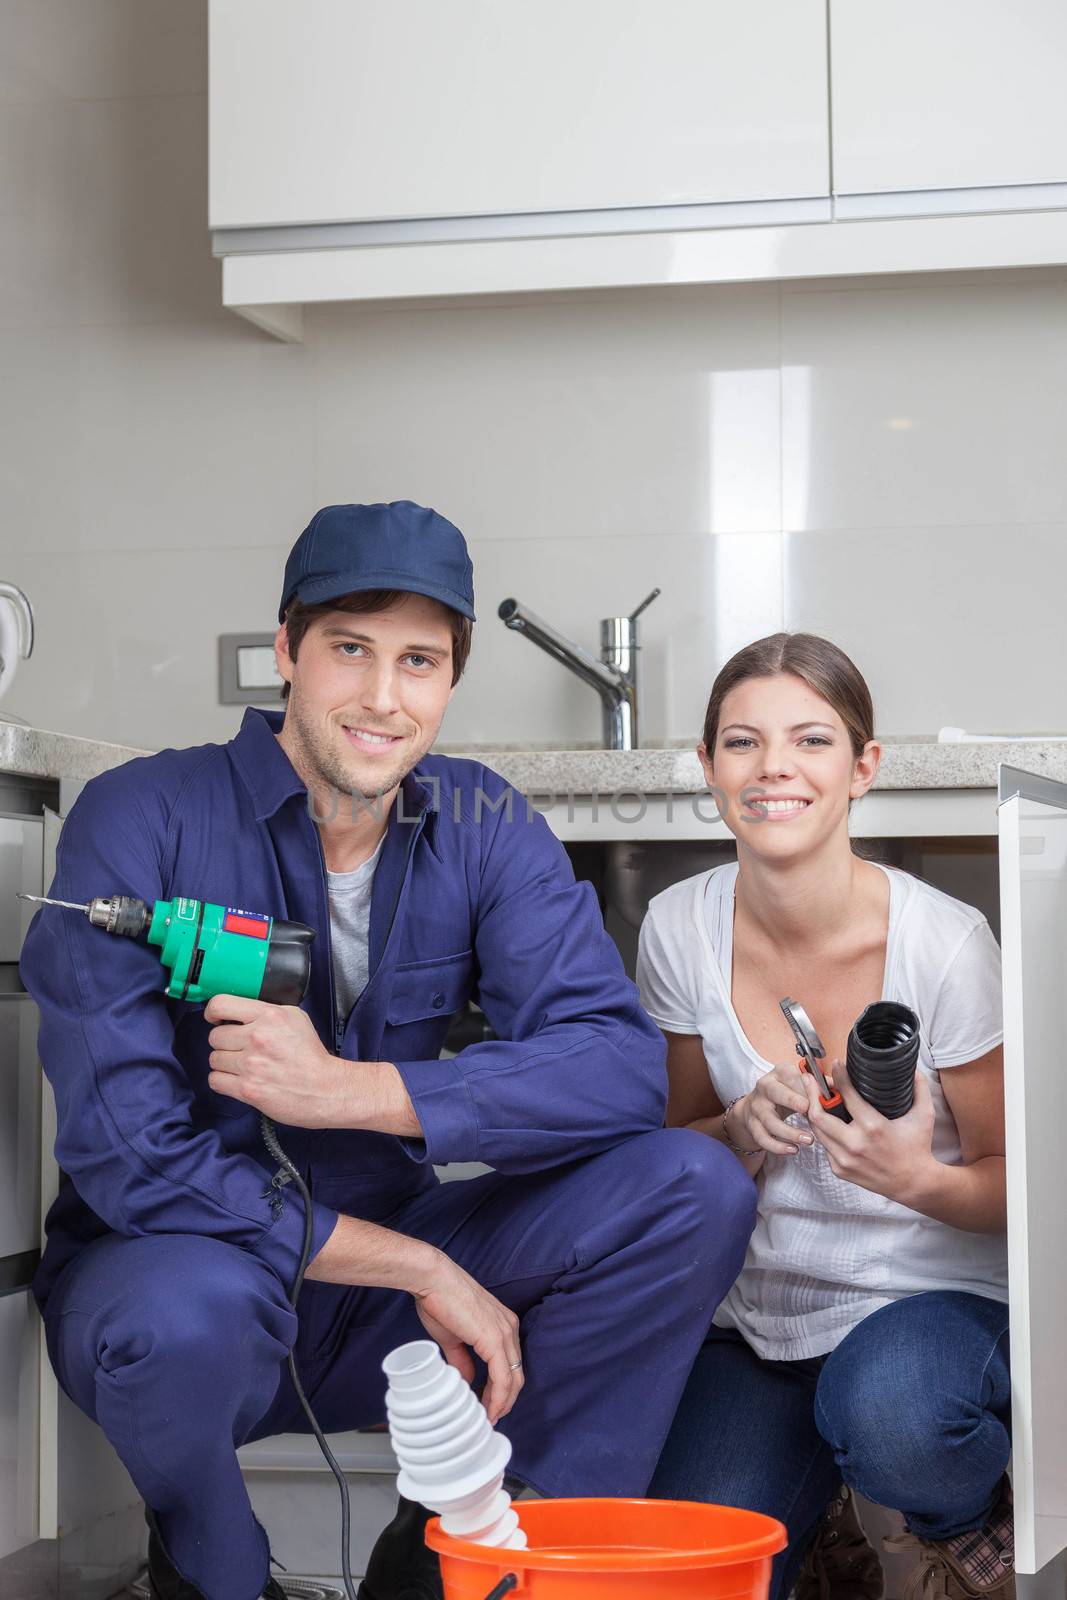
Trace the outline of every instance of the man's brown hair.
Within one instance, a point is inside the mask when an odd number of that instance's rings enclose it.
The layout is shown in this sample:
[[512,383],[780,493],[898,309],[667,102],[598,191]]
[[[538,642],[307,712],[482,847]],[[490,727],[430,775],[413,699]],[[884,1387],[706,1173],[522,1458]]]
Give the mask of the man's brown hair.
[[[367,590],[308,605],[295,598],[286,609],[285,620],[290,658],[295,662],[301,641],[311,625],[317,619],[338,611],[356,615],[387,610],[399,605],[411,592],[398,590]],[[458,683],[468,661],[472,639],[472,622],[457,611],[438,602],[447,613],[452,632],[452,685]],[[288,699],[291,685],[287,682],[283,685],[282,698]]]

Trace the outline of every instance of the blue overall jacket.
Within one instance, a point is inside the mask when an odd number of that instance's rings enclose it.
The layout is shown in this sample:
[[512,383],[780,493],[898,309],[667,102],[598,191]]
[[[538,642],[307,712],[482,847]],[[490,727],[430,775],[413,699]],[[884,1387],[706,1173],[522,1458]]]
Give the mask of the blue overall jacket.
[[[395,1062],[424,1132],[421,1140],[356,1130],[277,1129],[283,1146],[311,1183],[314,1253],[326,1242],[341,1212],[381,1222],[403,1200],[437,1181],[433,1165],[475,1159],[506,1173],[526,1173],[583,1158],[662,1124],[666,1089],[663,1038],[643,1013],[588,883],[576,883],[567,855],[546,824],[504,780],[477,762],[427,754],[401,784],[374,879],[369,930],[370,979],[342,1027],[335,1020],[325,860],[306,789],[276,739],[282,715],[250,709],[230,743],[161,752],[104,773],[87,784],[62,828],[52,896],[83,903],[96,895],[130,894],[148,901],[186,896],[303,922],[316,929],[306,1009],[325,1047],[347,1059]],[[275,1165],[262,1144],[257,1111],[210,1088],[208,1028],[200,1006],[168,999],[158,951],[144,942],[109,936],[74,912],[42,907],[28,931],[21,962],[22,979],[40,1009],[39,1051],[58,1104],[56,1156],[65,1178],[47,1219],[48,1242],[33,1288],[42,1307],[61,1269],[88,1243],[104,1234],[203,1234],[257,1253],[289,1287],[298,1264],[304,1227],[300,1196],[270,1186]],[[473,996],[499,1036],[439,1059],[450,1017]]]

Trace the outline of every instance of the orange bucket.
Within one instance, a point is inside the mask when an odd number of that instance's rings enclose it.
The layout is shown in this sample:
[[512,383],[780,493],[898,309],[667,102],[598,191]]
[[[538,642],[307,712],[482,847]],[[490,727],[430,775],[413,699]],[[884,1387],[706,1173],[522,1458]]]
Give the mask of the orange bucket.
[[692,1502],[606,1498],[519,1501],[515,1508],[530,1545],[526,1550],[497,1549],[452,1537],[442,1531],[438,1517],[427,1523],[426,1541],[439,1555],[446,1600],[500,1600],[511,1593],[519,1600],[671,1600],[700,1596],[702,1600],[767,1600],[772,1556],[787,1545],[785,1526],[769,1516],[744,1510]]

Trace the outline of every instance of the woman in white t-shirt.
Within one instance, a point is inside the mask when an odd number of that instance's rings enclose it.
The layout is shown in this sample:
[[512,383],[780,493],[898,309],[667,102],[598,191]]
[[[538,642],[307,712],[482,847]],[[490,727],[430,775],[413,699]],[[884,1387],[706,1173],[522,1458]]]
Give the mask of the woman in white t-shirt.
[[[859,859],[849,845],[848,809],[873,784],[880,760],[869,690],[854,664],[833,644],[810,635],[777,634],[745,648],[724,667],[712,690],[699,757],[737,846],[738,861],[675,884],[652,900],[642,931],[637,974],[644,1004],[668,1040],[669,1124],[692,1126],[734,1149],[758,1187],[758,1219],[745,1263],[697,1359],[650,1491],[656,1495],[739,1505],[777,1515],[789,1528],[790,1548],[776,1561],[771,1600],[831,1590],[854,1597],[880,1593],[880,1571],[856,1517],[849,1490],[904,1513],[924,1599],[1013,1594],[1010,1496],[1004,1475],[1010,1449],[1000,977],[999,950],[982,914],[903,872]],[[868,1002],[902,1001],[920,1017],[922,1042],[911,1112],[889,1121],[863,1101],[840,1065],[851,1026]],[[781,998],[801,1002],[826,1048],[828,1065],[853,1119],[848,1125],[821,1109],[814,1078],[801,1072]]]

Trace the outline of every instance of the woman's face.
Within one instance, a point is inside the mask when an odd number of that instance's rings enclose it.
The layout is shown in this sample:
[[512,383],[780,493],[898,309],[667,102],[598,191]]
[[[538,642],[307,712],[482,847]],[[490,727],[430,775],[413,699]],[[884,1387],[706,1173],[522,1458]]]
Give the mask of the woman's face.
[[831,705],[794,674],[785,672],[743,681],[730,691],[723,703],[714,752],[698,749],[709,785],[719,792],[719,803],[728,826],[739,842],[758,855],[780,860],[802,856],[813,851],[839,830],[846,838],[849,801],[867,792],[877,771],[881,748],[872,740],[856,760],[844,721]]

